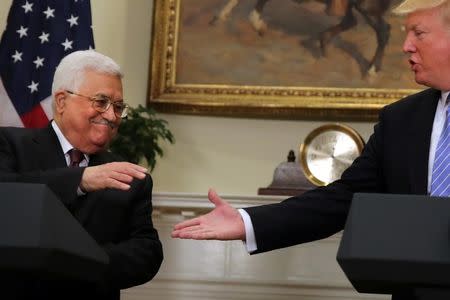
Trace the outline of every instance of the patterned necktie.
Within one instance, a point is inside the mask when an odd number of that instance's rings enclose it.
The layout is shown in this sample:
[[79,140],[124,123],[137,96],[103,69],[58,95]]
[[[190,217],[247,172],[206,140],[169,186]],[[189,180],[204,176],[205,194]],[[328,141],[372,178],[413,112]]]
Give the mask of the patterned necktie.
[[435,154],[435,158],[433,166],[432,176],[431,191],[431,196],[450,196],[450,105],[446,112],[446,118],[443,130],[439,139]]
[[73,148],[68,153],[70,158],[70,162],[69,167],[78,167],[80,162],[83,160],[84,160],[84,156],[82,152],[80,150]]

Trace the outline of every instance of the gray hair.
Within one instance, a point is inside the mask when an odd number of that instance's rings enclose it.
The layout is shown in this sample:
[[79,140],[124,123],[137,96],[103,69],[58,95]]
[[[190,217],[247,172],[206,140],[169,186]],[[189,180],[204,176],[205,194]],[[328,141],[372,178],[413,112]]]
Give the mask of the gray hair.
[[431,9],[442,5],[444,15],[449,15],[450,11],[450,1],[446,0],[405,0],[392,10],[394,14],[403,15],[409,14],[418,11],[418,10]]
[[55,71],[52,86],[52,95],[54,95],[56,91],[63,89],[72,90],[76,90],[84,83],[85,71],[93,71],[98,73],[116,76],[120,78],[124,77],[118,64],[109,57],[93,50],[82,50],[70,53],[61,60]]

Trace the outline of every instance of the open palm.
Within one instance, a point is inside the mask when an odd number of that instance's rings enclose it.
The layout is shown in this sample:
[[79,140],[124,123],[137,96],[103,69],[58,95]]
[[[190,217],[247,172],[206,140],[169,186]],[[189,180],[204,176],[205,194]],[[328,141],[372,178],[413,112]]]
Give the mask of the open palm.
[[243,221],[239,212],[228,203],[220,198],[214,190],[210,189],[208,193],[208,198],[216,207],[210,212],[204,215],[176,224],[172,233],[172,237],[184,239],[209,240],[213,239],[218,240],[245,240],[245,229]]

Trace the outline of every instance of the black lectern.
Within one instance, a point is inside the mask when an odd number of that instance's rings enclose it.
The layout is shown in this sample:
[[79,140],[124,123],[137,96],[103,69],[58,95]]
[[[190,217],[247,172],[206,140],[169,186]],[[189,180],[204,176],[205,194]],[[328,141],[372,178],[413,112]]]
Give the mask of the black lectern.
[[342,269],[357,291],[367,293],[391,294],[407,290],[414,291],[415,299],[450,299],[450,199],[413,195],[373,194],[355,194],[347,220],[337,256],[337,260]]
[[41,184],[15,183],[0,183],[0,276],[16,277],[27,276],[49,279],[71,279],[85,281],[95,281],[101,278],[108,263],[108,256],[97,244],[94,240],[82,227],[60,201],[46,186]]

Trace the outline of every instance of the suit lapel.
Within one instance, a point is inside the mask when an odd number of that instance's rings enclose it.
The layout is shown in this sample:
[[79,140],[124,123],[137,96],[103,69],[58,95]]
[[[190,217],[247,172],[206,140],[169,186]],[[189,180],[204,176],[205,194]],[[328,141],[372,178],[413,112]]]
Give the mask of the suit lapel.
[[[87,227],[89,223],[93,222],[94,212],[95,210],[91,208],[97,204],[103,201],[107,201],[104,196],[107,190],[103,189],[98,191],[88,193],[82,197],[82,201],[78,201],[79,207],[74,207],[74,215],[84,227]],[[101,152],[96,154],[90,155],[89,160],[89,166],[95,166],[103,164],[108,162],[107,157],[104,152]]]
[[41,169],[49,169],[67,167],[66,160],[60,144],[56,134],[50,124],[47,127],[36,131],[36,132],[32,139],[36,146],[34,156],[39,158],[39,165]]
[[409,155],[409,162],[411,162],[409,166],[411,181],[412,184],[411,189],[413,194],[427,194],[428,172],[428,168],[429,154],[431,135],[437,104],[440,97],[440,92],[431,88],[428,93],[424,96],[417,109],[414,116],[411,116],[412,123],[410,129],[411,127],[412,132],[410,136],[412,137],[409,149],[405,149]]

